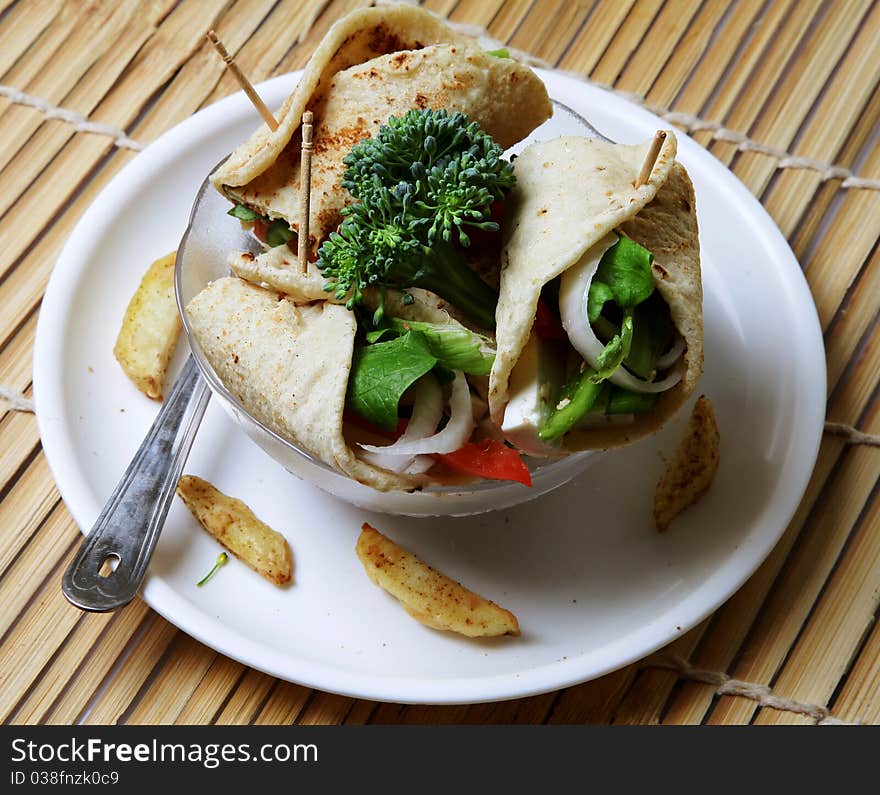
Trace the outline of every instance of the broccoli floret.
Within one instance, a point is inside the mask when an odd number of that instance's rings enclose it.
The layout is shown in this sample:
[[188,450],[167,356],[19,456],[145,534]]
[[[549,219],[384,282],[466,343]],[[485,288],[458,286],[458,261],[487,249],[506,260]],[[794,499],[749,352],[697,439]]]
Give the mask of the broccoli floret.
[[326,289],[351,307],[361,301],[361,290],[372,284],[402,288],[415,286],[430,290],[459,308],[481,326],[492,329],[497,294],[468,267],[455,243],[467,248],[471,243],[464,226],[495,232],[500,226],[490,219],[491,204],[501,199],[515,181],[512,165],[502,159],[503,149],[462,113],[414,109],[400,118],[392,117],[376,137],[359,142],[345,159],[344,186],[358,202],[345,208],[342,227],[321,245],[317,264],[328,280]]

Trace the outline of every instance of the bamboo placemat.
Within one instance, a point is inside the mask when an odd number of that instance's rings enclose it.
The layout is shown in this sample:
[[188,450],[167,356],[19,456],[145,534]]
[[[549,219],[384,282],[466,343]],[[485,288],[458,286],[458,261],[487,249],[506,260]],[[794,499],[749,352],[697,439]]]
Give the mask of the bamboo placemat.
[[425,0],[424,6],[561,68],[630,94],[692,135],[732,170],[763,203],[792,245],[809,281],[826,337],[829,424],[809,488],[785,535],[763,566],[728,603],[658,655],[585,685],[518,701],[459,707],[402,706],[353,700],[282,682],[231,660],[194,641],[138,601],[114,615],[83,614],[65,603],[59,580],[81,538],[48,473],[30,404],[31,355],[40,300],[60,248],[91,201],[142,145],[207,104],[238,89],[203,36],[213,26],[253,81],[300,68],[332,21],[363,2],[355,0],[0,0],[0,438],[0,717],[11,723],[386,723],[390,722],[711,723],[879,722],[880,629],[873,627],[880,591],[880,516],[878,512],[880,325],[880,3],[864,0]]

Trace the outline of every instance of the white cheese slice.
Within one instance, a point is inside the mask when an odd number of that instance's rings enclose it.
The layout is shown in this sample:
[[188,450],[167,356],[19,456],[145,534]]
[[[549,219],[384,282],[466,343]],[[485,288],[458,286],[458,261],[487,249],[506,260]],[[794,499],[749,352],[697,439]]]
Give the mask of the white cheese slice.
[[508,403],[506,407],[501,429],[505,437],[525,454],[541,457],[561,455],[559,446],[540,440],[538,432],[552,408],[552,402],[560,387],[564,376],[562,357],[553,344],[541,340],[533,331],[511,374]]

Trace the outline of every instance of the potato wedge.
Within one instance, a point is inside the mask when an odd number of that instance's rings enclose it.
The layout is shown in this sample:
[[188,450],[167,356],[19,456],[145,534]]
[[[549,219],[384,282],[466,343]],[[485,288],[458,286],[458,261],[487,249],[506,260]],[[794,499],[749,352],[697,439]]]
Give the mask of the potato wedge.
[[247,505],[235,498],[225,495],[208,482],[193,475],[183,475],[178,482],[177,493],[203,527],[234,555],[268,580],[280,586],[292,581],[293,558],[287,539],[258,519]]
[[654,515],[657,528],[660,532],[666,530],[675,517],[702,497],[712,484],[720,462],[720,437],[711,401],[701,395],[693,407],[687,430],[674,456],[669,462],[656,487],[654,502]]
[[367,523],[364,523],[356,547],[357,555],[371,580],[400,601],[403,607],[412,617],[431,628],[456,632],[469,637],[488,637],[520,634],[519,624],[513,613],[478,595],[427,565],[417,557],[393,542]]
[[173,282],[176,252],[172,252],[152,263],[143,278],[128,306],[114,348],[114,355],[128,376],[142,393],[153,399],[161,401],[166,370],[174,351],[182,326],[175,298]]

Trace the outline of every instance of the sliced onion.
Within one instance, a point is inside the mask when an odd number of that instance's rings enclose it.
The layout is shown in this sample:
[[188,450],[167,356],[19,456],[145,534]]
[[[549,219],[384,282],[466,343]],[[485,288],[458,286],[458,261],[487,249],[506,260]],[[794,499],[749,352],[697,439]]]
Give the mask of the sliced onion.
[[[381,453],[387,455],[405,455],[410,456],[451,453],[461,448],[471,435],[474,425],[469,388],[464,372],[455,371],[455,378],[452,384],[452,392],[450,400],[450,419],[442,431],[421,439],[407,439],[405,434],[390,446],[360,445],[364,450],[371,453]],[[414,419],[419,407],[419,397],[417,396],[414,411]]]
[[411,417],[403,434],[390,446],[377,448],[378,452],[389,452],[401,442],[421,440],[435,433],[442,417],[443,411],[443,400],[442,389],[434,376],[429,374],[418,380],[415,386],[414,404]]
[[[559,295],[559,308],[562,323],[572,345],[590,366],[598,369],[598,360],[605,346],[593,331],[588,315],[588,292],[603,255],[617,240],[617,235],[609,234],[586,252],[577,264],[562,274]],[[682,367],[677,368],[660,381],[647,382],[632,375],[621,365],[607,380],[621,387],[635,392],[648,393],[657,393],[665,391],[675,385],[682,378]]]
[[407,455],[387,455],[380,453],[373,453],[361,450],[357,454],[359,458],[379,468],[396,473],[413,475],[426,473],[436,462],[435,458],[428,455],[411,456]]
[[666,377],[659,381],[653,382],[648,382],[633,376],[621,365],[609,379],[612,383],[634,392],[649,393],[660,393],[672,388],[680,381],[683,375],[683,367],[678,367],[670,372]]
[[418,381],[415,386],[413,412],[404,432],[394,444],[383,446],[371,446],[361,445],[364,449],[360,457],[373,465],[396,473],[419,474],[427,470],[434,464],[434,460],[427,456],[416,456],[404,453],[396,453],[392,450],[400,441],[409,442],[418,441],[434,435],[443,413],[443,398],[440,386],[434,377],[429,374]]
[[675,342],[667,352],[658,357],[654,364],[655,369],[660,370],[664,370],[672,366],[682,355],[685,349],[685,339],[677,333]]
[[577,263],[562,274],[559,293],[559,308],[562,324],[574,348],[593,366],[604,347],[592,331],[587,312],[587,299],[590,286],[603,256],[619,239],[611,232],[585,252]]
[[380,453],[374,453],[363,451],[358,451],[357,457],[378,468],[399,474],[406,473],[408,469],[415,462],[415,457],[411,456],[391,455],[387,455]]
[[404,470],[406,474],[414,475],[418,474],[422,474],[428,471],[437,462],[431,455],[418,455],[411,459],[412,463]]

